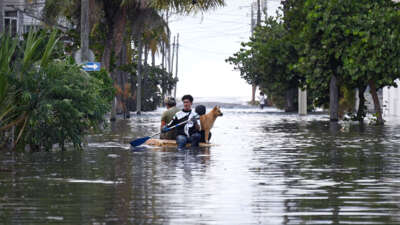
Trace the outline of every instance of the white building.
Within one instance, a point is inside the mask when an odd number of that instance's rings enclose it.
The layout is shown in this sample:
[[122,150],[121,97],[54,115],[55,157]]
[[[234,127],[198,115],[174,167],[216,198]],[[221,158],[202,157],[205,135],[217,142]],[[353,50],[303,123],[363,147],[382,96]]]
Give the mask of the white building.
[[30,1],[26,0],[3,0],[4,18],[4,27],[6,32],[10,32],[12,36],[19,36],[33,28],[38,28],[41,23],[40,19],[41,17],[41,13],[45,3],[45,0],[34,0]]
[[387,87],[383,88],[383,112],[384,116],[400,116],[400,80],[395,81],[399,87],[398,88],[392,87]]

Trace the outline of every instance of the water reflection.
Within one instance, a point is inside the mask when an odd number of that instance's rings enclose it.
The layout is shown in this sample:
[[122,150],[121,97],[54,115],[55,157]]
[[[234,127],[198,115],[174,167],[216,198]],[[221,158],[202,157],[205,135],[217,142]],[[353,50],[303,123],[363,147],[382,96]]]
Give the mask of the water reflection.
[[400,224],[400,152],[400,124],[390,123],[382,127],[378,127],[347,122],[332,125],[325,115],[312,115],[305,117],[284,113],[271,109],[264,111],[253,109],[224,109],[224,116],[216,121],[212,141],[217,145],[209,148],[195,148],[180,153],[173,148],[152,148],[130,149],[129,141],[158,132],[160,111],[114,123],[101,133],[89,137],[85,151],[72,151],[28,154],[0,153],[0,224],[219,224]]
[[263,187],[266,196],[272,192],[277,198],[257,198],[257,208],[266,208],[274,204],[278,205],[284,199],[281,209],[271,215],[278,217],[283,217],[283,224],[324,224],[328,223],[339,224],[399,224],[399,201],[388,201],[387,196],[398,197],[398,183],[388,183],[383,180],[392,175],[389,171],[397,171],[394,175],[398,177],[399,159],[398,147],[387,146],[389,141],[386,132],[392,132],[393,128],[381,127],[366,127],[353,123],[334,124],[327,122],[312,121],[300,128],[296,121],[288,126],[279,122],[274,125],[268,125],[266,130],[269,134],[274,131],[282,134],[275,141],[275,146],[284,145],[286,148],[268,149],[263,148],[255,149],[257,153],[256,160],[260,162],[260,168],[252,168],[255,178],[269,181],[273,186]]

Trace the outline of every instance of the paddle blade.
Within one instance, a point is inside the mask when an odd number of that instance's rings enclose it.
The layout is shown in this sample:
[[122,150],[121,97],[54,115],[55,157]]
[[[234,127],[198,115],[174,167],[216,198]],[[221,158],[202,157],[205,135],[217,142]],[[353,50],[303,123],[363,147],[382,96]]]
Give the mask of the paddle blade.
[[143,137],[145,138],[141,138],[131,141],[130,144],[134,147],[136,147],[141,145],[146,142],[146,141],[150,139],[150,137]]

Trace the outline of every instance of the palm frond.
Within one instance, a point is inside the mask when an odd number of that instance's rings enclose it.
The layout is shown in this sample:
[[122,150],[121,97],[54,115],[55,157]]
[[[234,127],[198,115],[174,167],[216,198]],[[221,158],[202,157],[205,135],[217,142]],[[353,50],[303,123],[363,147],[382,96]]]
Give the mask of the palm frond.
[[170,9],[175,11],[179,13],[186,14],[199,12],[203,12],[208,10],[223,6],[225,5],[225,1],[223,0],[199,0],[195,1],[191,0],[152,0],[151,4],[153,8],[160,9]]
[[53,31],[50,36],[49,40],[46,46],[45,50],[41,59],[40,65],[42,66],[46,66],[48,63],[50,59],[50,57],[58,41],[57,34],[57,30],[53,30]]
[[27,40],[26,41],[26,45],[24,51],[24,55],[22,63],[22,70],[27,70],[34,62],[34,57],[36,53],[37,55],[37,50],[40,44],[43,39],[43,35],[38,36],[37,32],[34,32],[32,29],[28,34]]

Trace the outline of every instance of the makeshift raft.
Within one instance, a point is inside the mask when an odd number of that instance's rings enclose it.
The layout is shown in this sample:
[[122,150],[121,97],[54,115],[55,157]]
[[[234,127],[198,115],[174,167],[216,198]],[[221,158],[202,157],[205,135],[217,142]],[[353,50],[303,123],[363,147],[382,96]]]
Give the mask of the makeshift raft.
[[[171,140],[153,139],[149,139],[149,140],[145,142],[145,144],[150,146],[167,147],[177,147],[176,141],[175,140]],[[216,146],[210,143],[199,143],[199,146],[202,147],[207,147]],[[187,147],[190,147],[190,143],[189,144],[188,142]]]

